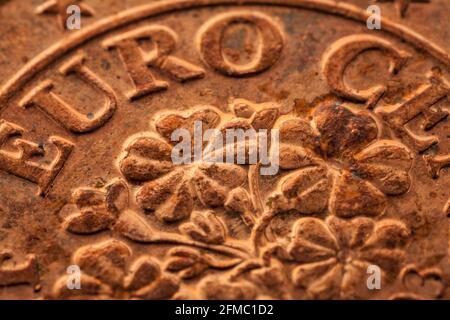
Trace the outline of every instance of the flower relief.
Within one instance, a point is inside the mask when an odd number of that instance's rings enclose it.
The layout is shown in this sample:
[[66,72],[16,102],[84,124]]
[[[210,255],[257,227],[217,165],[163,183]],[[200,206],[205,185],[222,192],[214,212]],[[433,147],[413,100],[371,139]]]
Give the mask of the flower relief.
[[81,278],[80,289],[76,290],[69,289],[67,285],[69,275],[61,277],[54,285],[52,294],[52,298],[61,299],[85,299],[89,298],[102,299],[125,299],[129,298],[142,299],[170,299],[179,289],[179,282],[178,278],[172,275],[164,273],[161,269],[159,261],[148,255],[144,255],[133,261],[130,266],[130,261],[132,253],[131,249],[123,242],[115,240],[110,240],[94,245],[90,245],[78,249],[74,254],[72,258],[72,263],[80,267],[82,271]]
[[410,235],[408,228],[401,222],[395,220],[387,219],[376,222],[369,218],[361,217],[346,220],[330,215],[325,221],[311,217],[300,218],[294,225],[292,233],[292,238],[285,252],[278,253],[281,258],[294,261],[296,265],[292,273],[292,280],[295,285],[306,290],[309,298],[322,299],[339,298],[343,299],[360,298],[369,293],[367,286],[367,270],[370,265],[376,265],[381,268],[381,284],[393,280],[401,264],[405,258],[404,248]]
[[[139,186],[136,196],[136,201],[142,209],[153,212],[161,220],[165,222],[174,222],[182,220],[190,216],[197,200],[199,205],[206,208],[223,207],[238,209],[246,223],[252,223],[251,210],[248,194],[243,187],[247,184],[247,172],[242,166],[225,161],[226,150],[210,149],[210,145],[217,143],[213,138],[209,145],[206,141],[199,145],[199,141],[192,141],[190,154],[181,156],[189,160],[187,164],[174,164],[172,160],[173,148],[180,141],[171,141],[172,134],[180,128],[189,130],[192,140],[196,136],[194,123],[201,123],[201,137],[209,129],[217,129],[225,140],[219,144],[227,149],[226,130],[232,129],[253,130],[271,129],[279,114],[279,106],[273,103],[255,104],[239,98],[233,102],[231,107],[239,117],[230,119],[230,115],[224,114],[216,108],[210,106],[198,107],[183,116],[177,113],[161,114],[154,123],[156,133],[135,137],[126,148],[122,159],[119,164],[121,172],[130,182]],[[243,141],[232,142],[232,152],[235,158],[240,148],[239,144],[243,144],[245,158],[243,165],[248,164],[251,157],[251,152],[258,152],[258,148],[250,148],[257,143],[250,138]],[[211,153],[221,151],[224,158],[220,162],[199,160],[194,152],[199,146],[205,153],[203,157],[209,159],[217,159],[217,152],[213,155],[206,153],[211,150]]]
[[[62,25],[84,13],[94,14],[84,2],[96,4],[99,14],[82,29],[61,39],[62,32],[43,37],[44,32],[25,31],[34,24],[43,29],[45,18],[22,22],[13,18],[0,22],[12,25],[0,40],[0,57],[6,57],[10,44],[17,42],[10,54],[27,51],[9,60],[0,94],[0,141],[1,200],[0,207],[0,238],[23,263],[5,248],[0,248],[0,287],[13,287],[2,296],[28,296],[48,299],[151,300],[232,300],[311,299],[318,300],[379,299],[402,300],[450,299],[448,262],[450,251],[450,199],[448,194],[450,165],[450,52],[431,38],[450,39],[450,29],[444,18],[450,0],[376,0],[366,1],[314,0],[144,0],[115,1],[73,0],[74,14],[64,12],[70,0],[47,0],[19,1],[0,0],[0,8],[19,15],[56,14]],[[383,11],[383,29],[375,34],[365,29],[378,29],[381,2],[395,2],[403,21]],[[420,11],[405,15],[407,7],[427,2],[437,2]],[[30,53],[56,39],[55,43],[33,58]],[[420,34],[433,26],[439,33],[428,37]],[[9,73],[16,64],[19,68],[15,74]]]
[[[308,119],[297,117],[276,103],[254,103],[241,99],[232,100],[229,114],[211,106],[197,107],[188,112],[171,112],[157,115],[151,130],[135,135],[128,140],[117,164],[124,179],[118,178],[101,188],[80,187],[72,192],[71,213],[64,217],[65,230],[78,234],[91,234],[110,230],[136,245],[169,244],[162,258],[145,255],[134,258],[130,246],[121,240],[109,240],[78,249],[72,258],[73,263],[80,265],[86,286],[79,295],[106,297],[121,297],[125,295],[137,298],[275,299],[306,298],[334,299],[367,297],[368,291],[366,284],[368,265],[380,267],[382,284],[394,281],[406,258],[406,250],[411,233],[407,225],[397,219],[383,217],[391,197],[400,196],[409,190],[411,183],[409,174],[413,156],[406,146],[383,135],[369,111],[358,109],[330,95],[315,101],[311,106],[312,114]],[[210,128],[222,133],[230,128],[264,130],[279,129],[279,174],[271,179],[270,190],[261,191],[260,163],[250,163],[252,152],[260,152],[261,146],[251,138],[244,141],[245,163],[209,162],[195,156],[198,149],[208,156],[215,139],[197,144],[194,138],[201,122],[201,136]],[[178,142],[171,139],[174,132],[182,127],[190,132],[191,145],[181,157],[190,161],[174,164],[172,156]],[[276,216],[286,213],[290,214],[298,220],[284,226],[286,236],[271,237],[268,227]],[[184,282],[198,278],[196,294],[183,292]],[[238,215],[247,231],[236,231],[236,224],[226,216],[232,213]],[[54,288],[54,297],[70,295],[63,287],[62,277]],[[232,140],[233,157],[237,156],[240,143]],[[225,149],[231,144],[225,138],[220,145]],[[273,153],[276,147],[269,142],[268,151]],[[256,151],[250,147],[257,143]]]
[[306,293],[307,297],[318,299],[367,297],[369,293],[366,282],[368,265],[377,265],[381,270],[381,283],[388,283],[393,281],[406,257],[405,249],[411,234],[407,226],[398,219],[381,219],[387,208],[389,196],[398,196],[407,192],[411,184],[409,173],[412,163],[412,155],[408,148],[399,142],[385,138],[380,138],[377,123],[368,112],[353,110],[352,106],[328,96],[315,102],[312,108],[313,112],[309,120],[298,118],[281,119],[274,127],[280,129],[280,167],[285,173],[272,196],[267,201],[268,210],[256,230],[255,245],[259,246],[259,238],[272,219],[280,213],[295,212],[304,215],[329,214],[324,220],[314,217],[302,217],[295,222],[290,235],[279,244],[274,244],[274,239],[267,240],[265,244],[273,246],[273,255],[294,265],[291,277],[292,282]]
[[408,192],[411,183],[409,173],[412,163],[412,155],[406,146],[396,141],[388,139],[378,139],[378,127],[374,119],[368,114],[362,111],[357,112],[350,109],[349,105],[343,104],[338,100],[330,97],[326,97],[317,102],[311,122],[298,118],[287,119],[279,124],[280,136],[280,168],[292,172],[280,181],[278,194],[270,199],[270,204],[277,210],[294,210],[304,214],[320,213],[327,210],[332,214],[342,218],[349,218],[358,216],[379,217],[385,212],[387,204],[386,196],[396,196]]

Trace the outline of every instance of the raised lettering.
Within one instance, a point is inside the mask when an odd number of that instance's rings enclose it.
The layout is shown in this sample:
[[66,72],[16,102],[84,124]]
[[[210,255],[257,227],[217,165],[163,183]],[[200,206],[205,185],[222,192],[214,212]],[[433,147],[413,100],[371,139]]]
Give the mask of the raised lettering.
[[73,73],[77,75],[86,83],[99,91],[105,96],[106,100],[105,104],[102,109],[91,116],[83,115],[77,111],[60,97],[51,91],[54,85],[50,80],[45,80],[40,84],[29,94],[23,98],[19,105],[25,107],[36,106],[64,127],[69,130],[76,133],[84,133],[92,131],[104,125],[112,116],[116,109],[117,103],[115,94],[111,87],[96,76],[89,68],[84,65],[84,55],[77,55],[62,66],[59,70],[61,74],[66,75]]
[[[7,286],[23,284],[29,284],[33,286],[37,289],[40,281],[38,269],[38,266],[35,255],[28,255],[25,262],[9,268],[5,267],[0,267],[0,282],[0,286]],[[0,266],[1,266],[4,261],[13,257],[12,253],[9,251],[2,251],[0,254]]]
[[438,143],[438,138],[434,136],[419,136],[410,131],[406,126],[409,122],[421,114],[424,114],[426,122],[424,127],[428,129],[446,117],[448,113],[439,109],[433,111],[430,108],[443,99],[445,99],[450,92],[450,88],[444,81],[438,71],[434,71],[428,76],[429,81],[419,86],[413,94],[404,98],[402,102],[394,105],[381,106],[377,108],[376,113],[380,114],[389,125],[398,132],[404,134],[413,144],[417,151],[422,152],[429,148],[432,145]]
[[[177,42],[177,36],[174,31],[167,27],[158,25],[153,25],[134,30],[109,39],[103,42],[103,46],[109,49],[117,48],[120,56],[135,88],[127,95],[130,100],[139,98],[151,93],[167,89],[169,85],[166,81],[157,80],[147,66],[159,69],[167,73],[179,82],[200,78],[204,76],[204,70],[186,61],[171,55],[175,50]],[[154,49],[147,53],[140,47],[139,40],[151,40],[154,45]]]
[[388,56],[391,60],[389,72],[391,74],[398,72],[402,67],[408,58],[408,54],[395,48],[390,42],[379,37],[368,35],[352,35],[340,39],[333,44],[323,57],[323,71],[326,79],[333,92],[342,97],[359,102],[367,102],[367,106],[371,108],[375,105],[386,90],[386,86],[381,84],[362,90],[355,89],[347,85],[344,80],[344,75],[347,68],[350,63],[355,60],[358,55],[370,49],[375,49],[380,50]]
[[45,156],[45,151],[42,146],[23,139],[16,139],[13,143],[19,152],[10,152],[1,149],[10,139],[16,136],[21,136],[26,130],[14,124],[1,120],[0,121],[0,169],[35,183],[39,186],[39,190],[38,194],[45,195],[58,173],[60,172],[68,158],[73,148],[71,143],[59,137],[55,136],[50,137],[49,142],[53,144],[57,150],[57,154],[51,165],[45,166],[31,161],[32,156]]
[[[266,15],[260,13],[246,12],[237,12],[221,15],[207,22],[201,29],[198,36],[198,44],[203,60],[210,66],[216,70],[226,75],[235,76],[243,76],[257,73],[266,70],[277,62],[281,55],[283,49],[284,43],[282,34],[278,26]],[[255,26],[259,34],[259,44],[256,55],[249,63],[242,65],[235,64],[225,58],[222,49],[222,41],[227,27],[235,23],[243,23]]]

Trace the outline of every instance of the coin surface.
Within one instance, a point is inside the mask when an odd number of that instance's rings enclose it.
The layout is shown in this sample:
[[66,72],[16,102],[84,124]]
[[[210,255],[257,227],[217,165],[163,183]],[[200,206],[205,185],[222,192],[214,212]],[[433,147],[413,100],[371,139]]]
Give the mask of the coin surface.
[[[450,213],[450,93],[450,2],[445,0],[417,1],[251,0],[78,0],[0,0],[0,221],[0,299],[448,299],[450,279],[448,255],[448,217]],[[236,140],[208,139],[206,133],[225,133],[228,129],[253,130],[266,134],[266,145],[257,143],[256,153],[278,154],[278,161],[251,161],[254,138],[247,137],[243,161],[205,161],[196,154],[205,155],[212,141],[232,150],[239,149]],[[173,160],[181,133],[189,147],[182,152],[190,160],[180,164]]]

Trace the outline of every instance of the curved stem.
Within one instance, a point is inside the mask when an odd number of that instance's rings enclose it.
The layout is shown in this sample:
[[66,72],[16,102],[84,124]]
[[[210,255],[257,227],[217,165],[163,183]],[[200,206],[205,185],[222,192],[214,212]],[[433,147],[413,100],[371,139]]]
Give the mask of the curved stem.
[[232,241],[226,244],[209,244],[189,239],[181,235],[164,232],[160,233],[156,233],[143,217],[130,210],[126,210],[121,215],[112,228],[112,229],[128,239],[138,242],[147,244],[154,243],[169,243],[190,246],[209,250],[224,254],[226,255],[238,257],[244,259],[249,259],[251,250],[248,247],[236,241]]
[[236,280],[236,278],[237,278],[243,274],[254,269],[260,268],[263,265],[257,260],[248,260],[236,268],[232,270],[231,274],[229,276],[229,280],[232,281]]
[[243,261],[244,260],[240,259],[220,260],[213,257],[207,256],[206,256],[206,260],[208,264],[211,268],[218,269],[222,269],[220,270],[232,268],[242,263]]
[[253,206],[256,211],[258,216],[260,216],[264,210],[260,189],[260,177],[259,175],[260,163],[254,165],[250,165],[249,171],[248,173],[249,187]]
[[265,212],[264,213],[260,218],[259,218],[254,227],[252,231],[250,239],[253,246],[254,255],[259,256],[259,252],[260,240],[261,236],[271,221],[276,215],[277,214],[274,210],[270,210]]
[[185,238],[179,235],[166,233],[161,233],[163,234],[154,235],[149,239],[141,239],[140,242],[149,243],[171,243],[195,247],[209,250],[231,256],[240,257],[238,258],[246,259],[250,257],[247,252],[251,251],[248,248],[236,243],[232,243],[225,245],[214,245],[191,240]]

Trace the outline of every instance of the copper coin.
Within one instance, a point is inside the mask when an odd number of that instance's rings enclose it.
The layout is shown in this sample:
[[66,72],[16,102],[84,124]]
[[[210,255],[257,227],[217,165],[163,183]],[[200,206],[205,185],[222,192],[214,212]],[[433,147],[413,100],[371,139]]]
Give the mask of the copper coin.
[[[104,0],[8,0],[0,2],[0,233],[0,299],[449,299],[448,226],[450,186],[449,100],[450,76],[450,3],[446,0],[417,1],[249,0]],[[256,130],[267,134],[266,152],[280,155],[276,173],[261,174],[275,163],[249,160],[254,140],[247,138],[244,163],[208,162],[191,155],[210,146],[205,132],[224,133],[227,129]],[[175,163],[172,158],[179,143],[172,138],[178,128],[206,139],[199,142],[189,135],[188,163]],[[237,143],[218,139],[224,147],[237,148]],[[258,142],[257,152],[265,147]]]

